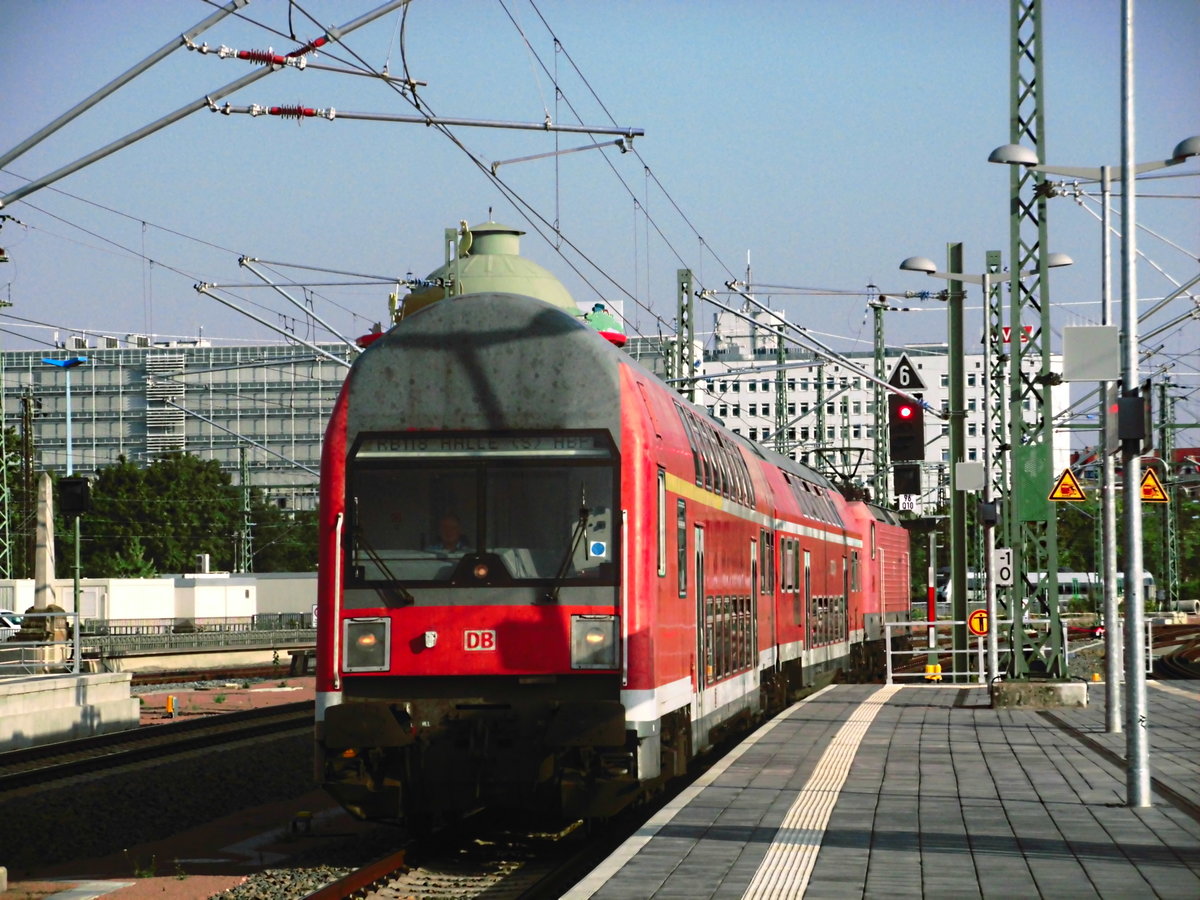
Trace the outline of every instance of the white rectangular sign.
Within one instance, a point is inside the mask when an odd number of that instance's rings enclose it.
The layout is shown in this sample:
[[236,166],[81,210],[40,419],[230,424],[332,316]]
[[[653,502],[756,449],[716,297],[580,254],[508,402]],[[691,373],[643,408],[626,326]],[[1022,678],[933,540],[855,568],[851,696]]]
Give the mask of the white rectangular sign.
[[995,548],[994,555],[995,584],[999,586],[1013,586],[1013,581],[1012,548]]

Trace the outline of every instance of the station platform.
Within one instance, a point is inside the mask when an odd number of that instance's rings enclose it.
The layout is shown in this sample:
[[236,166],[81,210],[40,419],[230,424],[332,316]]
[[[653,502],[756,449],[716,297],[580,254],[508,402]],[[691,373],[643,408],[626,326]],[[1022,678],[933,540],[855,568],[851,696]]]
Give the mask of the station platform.
[[1044,710],[991,707],[987,687],[836,685],[814,694],[763,726],[666,807],[564,896],[573,900],[902,897],[1200,898],[1200,681],[1149,681],[1147,691],[1153,805],[1142,809],[1126,806],[1125,733],[1105,733],[1104,684],[1092,684],[1087,708]]

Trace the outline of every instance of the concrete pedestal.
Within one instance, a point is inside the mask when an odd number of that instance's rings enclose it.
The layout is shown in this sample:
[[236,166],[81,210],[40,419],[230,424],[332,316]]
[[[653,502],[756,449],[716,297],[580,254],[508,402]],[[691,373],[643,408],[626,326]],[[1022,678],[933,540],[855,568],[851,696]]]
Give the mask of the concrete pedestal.
[[1036,681],[999,681],[992,686],[992,708],[1011,707],[1020,707],[1034,709],[1044,709],[1070,707],[1086,707],[1088,703],[1088,683],[1076,681],[1048,682]]
[[139,727],[141,703],[129,693],[132,675],[128,673],[103,673],[99,674],[49,676],[0,680],[0,752]]

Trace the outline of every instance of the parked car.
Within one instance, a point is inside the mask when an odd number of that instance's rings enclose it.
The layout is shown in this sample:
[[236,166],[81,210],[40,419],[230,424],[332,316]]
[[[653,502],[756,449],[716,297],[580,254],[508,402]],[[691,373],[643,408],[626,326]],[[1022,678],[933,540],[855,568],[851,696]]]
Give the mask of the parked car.
[[1105,626],[1098,624],[1084,626],[1068,626],[1067,631],[1069,638],[1083,638],[1102,639],[1105,634]]
[[4,641],[9,639],[21,630],[22,616],[11,610],[0,610],[0,641]]

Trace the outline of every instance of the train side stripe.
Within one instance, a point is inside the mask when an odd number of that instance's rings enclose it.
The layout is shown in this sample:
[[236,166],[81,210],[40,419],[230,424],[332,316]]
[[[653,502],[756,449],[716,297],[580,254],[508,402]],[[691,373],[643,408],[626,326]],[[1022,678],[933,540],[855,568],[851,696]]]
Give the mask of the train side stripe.
[[833,531],[815,528],[785,519],[775,519],[758,511],[728,500],[695,484],[668,472],[666,476],[666,486],[668,490],[696,503],[734,515],[757,524],[761,527],[784,531],[816,539],[829,541],[859,548],[864,547],[863,540],[838,531]]

